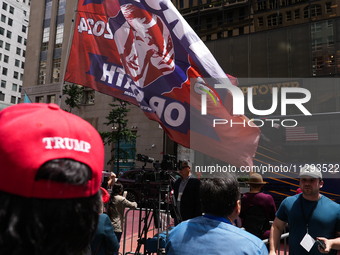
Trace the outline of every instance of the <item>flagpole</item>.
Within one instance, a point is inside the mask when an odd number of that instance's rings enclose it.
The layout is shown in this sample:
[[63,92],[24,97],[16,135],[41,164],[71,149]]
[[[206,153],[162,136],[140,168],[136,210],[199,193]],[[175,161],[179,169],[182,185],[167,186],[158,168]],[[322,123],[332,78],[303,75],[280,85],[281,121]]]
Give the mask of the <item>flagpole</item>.
[[76,0],[75,6],[74,8],[74,12],[72,20],[72,24],[69,38],[67,47],[67,51],[64,64],[64,68],[62,78],[60,91],[59,102],[59,106],[61,106],[62,93],[64,85],[65,79],[65,75],[69,58],[72,42],[73,37],[74,33],[74,28],[77,15],[77,9],[79,0]]

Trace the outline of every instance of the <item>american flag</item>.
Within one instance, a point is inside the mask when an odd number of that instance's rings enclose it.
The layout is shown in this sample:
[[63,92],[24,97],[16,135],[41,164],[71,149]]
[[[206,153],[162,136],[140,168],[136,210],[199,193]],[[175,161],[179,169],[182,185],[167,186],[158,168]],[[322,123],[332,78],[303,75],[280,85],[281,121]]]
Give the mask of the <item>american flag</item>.
[[298,127],[287,127],[286,130],[286,140],[287,142],[294,141],[318,141],[318,137],[317,126],[300,126]]

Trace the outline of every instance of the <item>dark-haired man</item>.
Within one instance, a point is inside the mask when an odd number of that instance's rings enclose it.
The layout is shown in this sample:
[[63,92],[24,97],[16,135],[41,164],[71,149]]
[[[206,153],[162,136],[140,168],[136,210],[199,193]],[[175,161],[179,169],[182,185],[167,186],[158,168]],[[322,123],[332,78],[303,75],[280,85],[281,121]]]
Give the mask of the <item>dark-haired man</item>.
[[81,255],[92,239],[97,227],[99,214],[101,207],[99,190],[101,182],[104,157],[103,143],[98,133],[89,123],[78,117],[62,110],[57,104],[18,104],[0,111],[0,254],[71,255]]
[[[188,160],[184,160],[181,164],[181,168],[179,170],[181,177],[177,179],[174,185],[174,194],[176,201],[177,205],[177,209],[179,213],[181,218],[180,220],[184,221],[202,215],[201,210],[200,198],[199,194],[200,180],[195,178],[191,175],[191,164]],[[175,221],[176,223],[180,223]]]
[[266,246],[260,239],[246,231],[239,228],[233,225],[234,221],[240,213],[240,192],[237,180],[229,174],[226,174],[225,178],[206,179],[201,182],[200,191],[202,210],[205,213],[203,217],[197,217],[181,223],[170,232],[168,241],[166,245],[166,251],[168,255],[205,254],[218,254],[222,255],[229,254],[247,254],[251,255],[262,254],[268,254]]

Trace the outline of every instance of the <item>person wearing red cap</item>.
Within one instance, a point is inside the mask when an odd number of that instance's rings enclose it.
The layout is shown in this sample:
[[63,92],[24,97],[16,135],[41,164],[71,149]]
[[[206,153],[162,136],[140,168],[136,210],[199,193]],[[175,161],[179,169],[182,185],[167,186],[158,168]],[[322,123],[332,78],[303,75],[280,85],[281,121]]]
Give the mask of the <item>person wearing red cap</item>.
[[0,173],[0,254],[71,255],[80,255],[91,241],[96,230],[101,206],[99,190],[101,182],[104,159],[104,148],[102,140],[97,131],[86,121],[61,109],[58,105],[52,104],[20,104],[8,107],[0,112],[0,160],[1,164]]

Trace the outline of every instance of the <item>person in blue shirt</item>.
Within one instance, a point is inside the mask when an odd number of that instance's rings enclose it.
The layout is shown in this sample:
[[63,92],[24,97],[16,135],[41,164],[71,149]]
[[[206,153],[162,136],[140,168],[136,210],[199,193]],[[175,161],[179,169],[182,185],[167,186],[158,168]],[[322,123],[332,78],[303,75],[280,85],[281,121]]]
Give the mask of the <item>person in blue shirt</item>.
[[[306,165],[300,169],[300,186],[303,193],[286,198],[281,204],[278,210],[271,229],[270,242],[270,255],[275,255],[277,247],[279,243],[280,236],[288,221],[289,231],[289,255],[322,254],[318,249],[318,245],[314,242],[317,237],[324,237],[329,239],[333,239],[340,235],[340,205],[332,201],[326,197],[320,194],[320,188],[322,188],[324,183],[322,179],[322,175],[321,170],[312,165]],[[327,245],[327,251],[331,254],[336,254],[336,250],[330,250]]]
[[227,173],[223,178],[205,179],[201,182],[200,191],[201,204],[204,215],[183,222],[178,225],[169,233],[169,237],[166,246],[166,251],[167,255],[208,254],[215,254],[219,255],[232,254],[245,254],[254,255],[259,254],[264,255],[268,254],[265,244],[257,237],[244,230],[233,225],[234,220],[237,218],[240,212],[240,192],[239,185],[235,177]]
[[112,254],[118,254],[120,246],[119,242],[114,232],[114,229],[109,216],[103,212],[104,208],[104,203],[108,202],[108,196],[107,198],[108,193],[105,189],[101,187],[101,194],[102,198],[101,203],[101,207],[99,215],[99,219],[96,232],[90,245],[91,249],[91,254],[101,255]]

